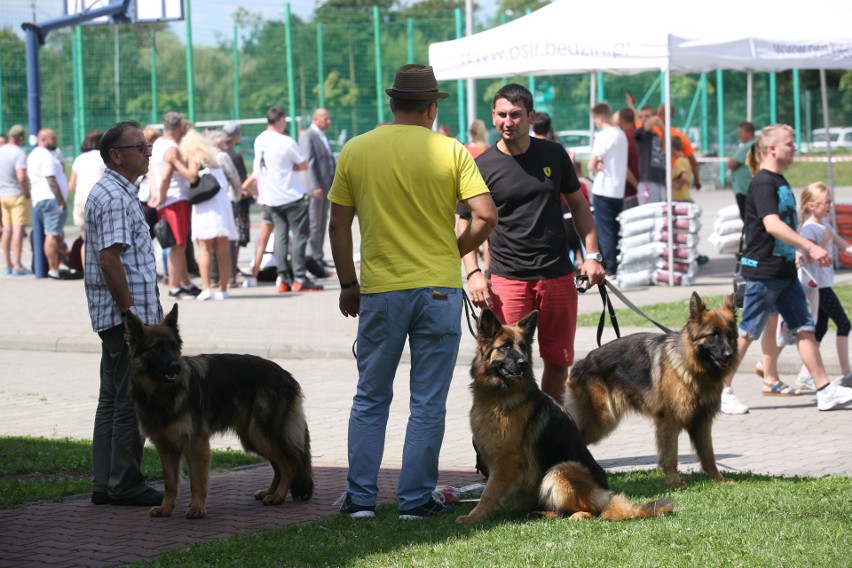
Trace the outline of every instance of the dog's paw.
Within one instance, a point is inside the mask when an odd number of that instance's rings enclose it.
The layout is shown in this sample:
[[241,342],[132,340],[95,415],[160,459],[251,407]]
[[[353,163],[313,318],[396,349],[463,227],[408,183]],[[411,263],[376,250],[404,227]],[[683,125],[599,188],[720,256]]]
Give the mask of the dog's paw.
[[153,517],[170,517],[174,508],[171,507],[155,506],[150,509],[149,515]]
[[588,519],[593,518],[594,515],[592,513],[584,511],[579,511],[572,514],[569,518],[570,520],[575,521],[587,520]]
[[731,478],[721,477],[717,478],[719,479],[715,479],[716,482],[724,484],[735,484],[736,480]]
[[186,517],[188,519],[200,519],[206,517],[206,508],[203,506],[190,506],[187,512]]
[[463,524],[470,524],[478,522],[480,519],[476,518],[469,514],[470,515],[466,515],[460,516],[456,518],[456,523]]
[[256,492],[255,491],[254,498],[257,500],[265,500],[263,499],[272,493],[267,489],[263,489]]
[[262,499],[263,504],[268,506],[271,505],[280,505],[285,501],[284,497],[277,497],[273,494],[269,494]]

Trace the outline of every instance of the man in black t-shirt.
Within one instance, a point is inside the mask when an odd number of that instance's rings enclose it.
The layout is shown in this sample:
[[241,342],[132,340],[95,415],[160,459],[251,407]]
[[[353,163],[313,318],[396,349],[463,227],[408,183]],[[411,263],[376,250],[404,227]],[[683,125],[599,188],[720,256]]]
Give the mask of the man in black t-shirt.
[[[487,280],[478,267],[475,253],[467,254],[463,260],[468,279],[468,291],[474,303],[480,307],[490,307],[503,323],[514,324],[533,310],[539,309],[538,340],[544,365],[541,389],[561,404],[569,365],[573,364],[573,345],[576,326],[577,296],[563,223],[560,194],[564,195],[572,214],[574,226],[586,248],[586,258],[580,271],[593,284],[603,283],[604,273],[593,220],[588,202],[582,194],[572,163],[560,144],[529,137],[530,126],[535,120],[532,95],[525,87],[510,83],[499,90],[493,100],[492,120],[501,139],[478,158],[476,162],[489,188],[498,212],[498,225],[488,239],[491,258],[491,283]],[[462,210],[458,231],[466,229],[468,215]]]
[[[795,258],[797,248],[813,262],[826,266],[832,262],[824,248],[798,234],[795,196],[783,174],[792,163],[796,149],[792,127],[783,124],[765,127],[756,143],[761,160],[761,169],[753,178],[747,193],[744,224],[745,244],[741,261],[743,275],[747,282],[743,310],[739,330],[738,354],[741,362],[752,342],[760,337],[769,316],[775,311],[782,316],[796,339],[801,359],[812,375],[817,389],[817,406],[819,410],[829,410],[852,402],[852,389],[829,382],[814,333],[815,327],[796,273]],[[728,414],[743,414],[749,409],[737,399],[731,387],[734,371],[726,379],[722,395],[721,412]],[[764,395],[796,395],[800,393],[767,374],[763,389]]]

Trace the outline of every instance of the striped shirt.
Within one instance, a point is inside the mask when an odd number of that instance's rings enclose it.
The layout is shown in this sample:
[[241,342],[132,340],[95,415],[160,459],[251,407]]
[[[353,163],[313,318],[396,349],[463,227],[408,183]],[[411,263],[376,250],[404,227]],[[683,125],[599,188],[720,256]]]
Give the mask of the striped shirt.
[[122,244],[121,261],[125,270],[130,293],[136,313],[144,324],[153,325],[161,320],[163,313],[159,298],[154,251],[152,241],[134,185],[115,171],[107,169],[103,176],[92,188],[85,207],[85,289],[93,330],[99,332],[121,325],[123,321],[119,306],[110,293],[99,265],[99,252],[116,244]]

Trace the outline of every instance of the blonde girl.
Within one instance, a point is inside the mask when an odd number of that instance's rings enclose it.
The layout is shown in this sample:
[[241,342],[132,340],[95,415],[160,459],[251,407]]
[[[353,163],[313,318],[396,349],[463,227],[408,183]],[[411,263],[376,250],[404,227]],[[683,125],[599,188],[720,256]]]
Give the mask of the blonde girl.
[[[840,384],[847,386],[852,385],[848,347],[848,340],[850,332],[850,321],[832,288],[834,280],[834,269],[832,265],[820,265],[808,262],[804,256],[801,265],[804,286],[809,287],[811,279],[816,285],[819,299],[815,335],[817,341],[821,342],[827,331],[829,318],[833,321],[837,328],[836,344],[841,371]],[[848,253],[852,253],[852,246],[835,232],[830,223],[830,216],[832,208],[831,192],[825,184],[817,182],[807,186],[802,193],[800,207],[800,219],[802,223],[799,232],[802,236],[824,248],[832,257],[834,246],[840,247]]]
[[475,119],[471,124],[469,129],[470,141],[466,146],[466,147],[470,152],[474,159],[484,152],[488,147],[485,122],[481,119]]

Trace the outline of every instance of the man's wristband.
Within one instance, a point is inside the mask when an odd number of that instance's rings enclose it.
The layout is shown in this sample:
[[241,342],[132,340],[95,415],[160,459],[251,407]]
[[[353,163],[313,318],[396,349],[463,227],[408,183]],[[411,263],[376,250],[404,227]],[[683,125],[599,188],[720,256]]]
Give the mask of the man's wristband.
[[131,305],[128,309],[121,312],[121,315],[124,320],[126,318],[128,314],[132,313],[138,317],[138,314],[135,305]]
[[472,275],[477,273],[481,273],[483,271],[479,268],[477,268],[467,273],[467,279],[469,279]]
[[353,281],[345,283],[340,283],[341,290],[342,289],[349,289],[358,286],[358,281],[357,279],[353,280]]

